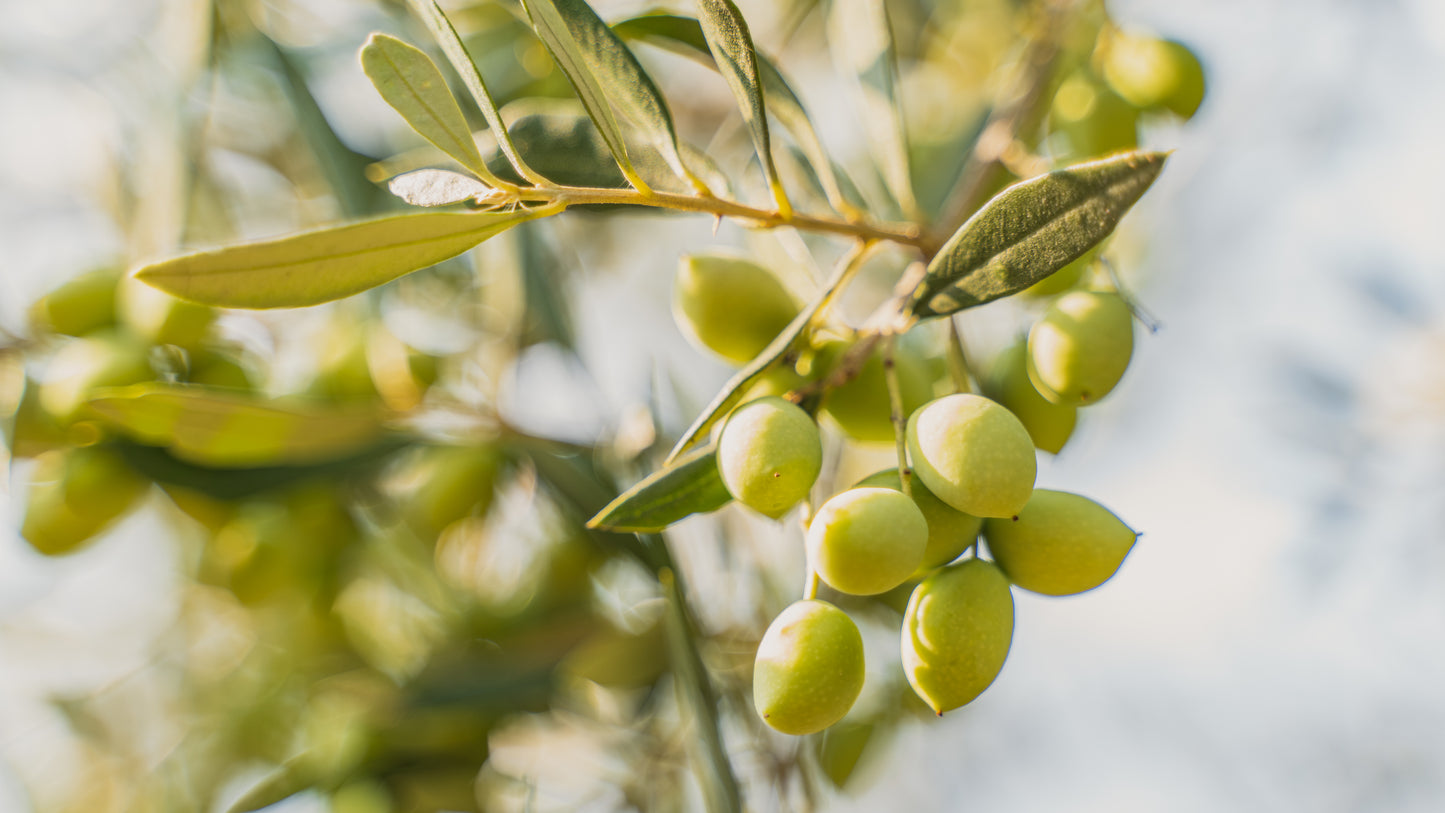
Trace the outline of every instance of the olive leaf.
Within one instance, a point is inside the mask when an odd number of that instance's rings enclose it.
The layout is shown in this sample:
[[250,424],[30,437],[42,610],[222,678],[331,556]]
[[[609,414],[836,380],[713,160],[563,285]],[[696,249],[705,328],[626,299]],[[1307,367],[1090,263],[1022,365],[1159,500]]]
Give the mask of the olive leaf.
[[930,263],[925,278],[914,292],[911,313],[919,319],[946,315],[1004,297],[1029,287],[1080,256],[1110,234],[1127,211],[1151,185],[1163,167],[1168,153],[1137,151],[1068,167],[1010,186],[986,204],[955,233]]
[[840,67],[853,73],[864,134],[889,192],[900,207],[905,217],[916,219],[920,215],[914,191],[900,94],[896,50],[884,0],[851,0],[833,4],[830,19],[830,36],[838,46],[831,49]]
[[276,804],[314,787],[319,778],[314,771],[304,766],[304,760],[299,758],[289,761],[265,776],[226,809],[226,813],[253,813]]
[[[848,183],[828,156],[803,104],[790,85],[774,65],[763,54],[756,54],[758,74],[764,92],[763,97],[767,108],[793,137],[811,165],[830,205],[843,214],[852,214],[861,211],[848,198],[844,184]],[[695,18],[665,14],[647,14],[618,22],[613,28],[621,37],[640,40],[696,61],[717,71],[717,63],[713,57],[700,23]]]
[[765,111],[765,94],[760,78],[756,51],[745,20],[733,0],[698,0],[702,30],[720,71],[728,83],[739,105],[743,120],[748,128],[769,186],[780,212],[788,216],[792,210],[776,170],[771,152],[769,131]]
[[503,213],[421,213],[382,218],[302,233],[273,240],[236,245],[165,260],[137,270],[136,278],[182,299],[220,307],[259,309],[308,306],[344,298],[453,257],[516,224],[562,211],[558,204],[534,209]]
[[399,198],[414,206],[431,207],[450,205],[472,200],[481,200],[489,196],[493,189],[471,177],[447,170],[435,169],[421,169],[396,176],[388,181],[388,189]]
[[479,178],[495,185],[498,181],[485,164],[462,112],[435,63],[422,50],[386,34],[373,33],[359,54],[363,70],[384,100],[403,117],[414,130]]
[[628,155],[622,131],[615,118],[607,97],[590,67],[588,59],[568,23],[553,0],[521,0],[522,5],[541,41],[572,85],[589,116],[595,124],[624,175],[632,185],[641,191],[646,191],[649,187],[638,175]]
[[714,511],[731,501],[732,497],[723,483],[716,463],[716,446],[710,444],[686,454],[648,476],[611,502],[586,524],[590,528],[620,532],[645,533],[658,532],[692,514]]
[[382,415],[373,409],[344,409],[310,403],[263,399],[246,394],[156,382],[103,390],[87,404],[103,421],[133,440],[166,449],[179,460],[214,467],[233,468],[305,464],[345,456],[373,444],[386,433]]
[[477,68],[452,24],[434,0],[409,0],[410,5],[427,26],[451,64],[463,80],[495,136],[499,146],[519,176],[533,183],[545,185],[546,179],[531,169],[516,150],[496,103]]
[[[559,19],[570,34],[574,53],[567,54],[574,59],[580,58],[584,66],[573,65],[575,69],[588,70],[607,93],[606,100],[638,129],[633,133],[654,148],[680,178],[687,180],[699,191],[706,192],[707,188],[688,168],[683,157],[670,111],[658,88],[630,50],[584,0],[523,0],[545,42],[552,38],[567,41],[558,34],[543,33],[543,26],[555,26]],[[582,97],[579,78],[573,78],[566,62],[558,60]]]

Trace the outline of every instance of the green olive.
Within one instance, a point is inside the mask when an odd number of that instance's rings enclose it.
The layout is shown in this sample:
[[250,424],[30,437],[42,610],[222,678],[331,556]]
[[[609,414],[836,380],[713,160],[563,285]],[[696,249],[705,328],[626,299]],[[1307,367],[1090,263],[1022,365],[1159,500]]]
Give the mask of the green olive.
[[[953,509],[928,490],[920,478],[914,475],[910,485],[913,501],[925,518],[928,528],[928,539],[920,565],[911,577],[921,579],[934,569],[954,560],[976,542],[981,529],[982,519]],[[898,491],[902,489],[897,467],[875,473],[856,485],[887,488]]]
[[154,377],[149,360],[149,349],[127,334],[107,330],[70,341],[56,355],[49,366],[39,392],[39,404],[62,425],[67,425],[80,418],[86,403],[97,388],[128,385],[150,380]]
[[132,470],[116,452],[101,445],[46,452],[38,458],[33,472],[21,534],[37,551],[47,555],[61,555],[72,552],[103,531],[131,509],[145,491],[148,481]]
[[[874,352],[865,362],[855,378],[825,394],[821,410],[854,440],[886,443],[893,442],[895,436],[882,356]],[[940,371],[935,363],[906,342],[896,344],[895,363],[905,416],[931,400]],[[851,344],[842,340],[826,343],[819,352],[815,364],[826,371],[836,365]]]
[[926,519],[914,501],[897,490],[875,487],[858,487],[836,494],[821,506],[810,524],[806,539],[808,559],[821,579],[836,590],[853,595],[876,595],[897,587],[919,568],[928,541],[929,529]]
[[1077,422],[1077,410],[1074,406],[1052,402],[1038,392],[1029,378],[1026,342],[1020,341],[1010,346],[994,362],[987,385],[988,394],[1015,415],[1028,431],[1036,447],[1056,455],[1071,437]]
[[1028,373],[1037,390],[1051,402],[1078,406],[1095,403],[1109,394],[1121,379],[1131,359],[1133,346],[1133,316],[1128,306],[1117,294],[1108,292],[1077,291],[1062,296],[1052,304],[1031,330],[1028,339]]
[[1050,125],[1052,131],[1064,134],[1068,139],[1071,155],[1078,158],[1089,158],[1134,148],[1138,145],[1137,128],[1138,112],[1134,107],[1083,69],[1066,78],[1057,91],[1051,108]]
[[748,259],[722,254],[702,254],[683,257],[676,276],[674,292],[674,315],[679,325],[691,340],[736,364],[744,364],[751,360],[779,334],[801,310],[797,301],[778,278],[768,269]]
[[907,424],[907,445],[914,471],[932,493],[956,510],[979,517],[1010,517],[1023,507],[1033,489],[1037,466],[1032,438],[1017,417],[996,402],[978,395],[962,393],[939,398],[912,413]]
[[1193,116],[1205,96],[1206,82],[1203,68],[1197,56],[1182,43],[1139,33],[1117,33],[1101,40],[1103,71],[1108,82],[1121,96],[1142,109],[1166,109],[1186,120]]
[[975,557],[936,571],[916,587],[904,615],[901,639],[902,664],[907,678],[914,690],[938,715],[971,702],[994,681],[1004,664],[1011,644],[1014,617],[1013,604],[1008,582],[997,566]]
[[1065,492],[1038,489],[1016,519],[990,519],[984,525],[984,535],[992,555],[1012,583],[1027,590],[1053,596],[1072,595],[1096,588],[1112,577],[1134,545],[1138,535],[1103,506],[1083,496]]
[[799,407],[779,397],[769,396],[743,404],[730,415],[720,434],[717,456],[720,473],[727,489],[737,500],[768,517],[779,518],[806,497],[821,470],[822,450],[820,433],[814,420]]
[[32,329],[78,337],[114,324],[117,282],[121,277],[116,270],[102,269],[82,274],[64,283],[33,304],[29,315]]
[[803,735],[823,730],[842,719],[857,699],[864,683],[865,665],[862,637],[856,625],[845,613],[829,603],[816,600],[803,600],[790,605],[772,622],[758,646],[753,675],[754,704],[761,718],[771,727],[786,734]]
[[187,348],[195,348],[204,345],[217,315],[215,309],[174,297],[133,278],[124,278],[117,290],[118,306],[123,322],[137,335],[154,344],[169,344]]

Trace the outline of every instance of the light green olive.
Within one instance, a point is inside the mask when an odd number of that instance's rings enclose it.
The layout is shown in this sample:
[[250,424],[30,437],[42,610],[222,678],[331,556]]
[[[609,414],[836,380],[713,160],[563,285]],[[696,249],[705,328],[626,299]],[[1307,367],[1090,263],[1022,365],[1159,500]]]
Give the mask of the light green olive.
[[37,551],[47,555],[61,555],[72,552],[103,531],[130,510],[146,489],[147,481],[131,469],[117,453],[105,447],[90,446],[44,453],[37,459],[31,482],[21,534]]
[[901,636],[902,666],[913,690],[938,714],[968,704],[992,684],[1005,662],[1011,643],[1014,615],[1008,580],[994,564],[974,557],[935,571],[915,589],[905,612]]
[[117,289],[118,309],[124,323],[137,335],[154,344],[171,344],[186,348],[194,348],[203,345],[217,316],[214,308],[179,299],[133,278],[124,278]]
[[913,413],[907,424],[907,444],[914,471],[932,493],[955,509],[979,517],[1013,516],[1026,503],[1033,488],[1037,467],[1032,439],[1017,417],[991,399],[971,394],[955,394],[935,400]]
[[29,314],[32,329],[74,336],[80,336],[114,324],[117,281],[121,277],[116,270],[102,269],[85,273],[67,281],[34,303]]
[[1085,497],[1067,492],[1038,489],[1016,519],[990,519],[985,523],[984,534],[992,555],[1012,583],[1027,590],[1053,596],[1073,595],[1098,587],[1114,575],[1135,543],[1138,535],[1103,506]]
[[1137,144],[1137,110],[1112,90],[1092,77],[1086,70],[1079,70],[1061,84],[1053,100],[1050,118],[1051,131],[1067,135],[1071,156],[1078,158],[1089,158],[1135,148]]
[[[921,579],[934,569],[954,560],[976,541],[981,529],[982,519],[953,509],[928,490],[921,478],[914,476],[911,481],[912,500],[925,518],[928,528],[928,539],[921,563],[911,577]],[[902,488],[897,467],[873,474],[856,485],[887,488],[902,492]]]
[[772,622],[758,646],[753,675],[754,702],[758,713],[769,726],[783,733],[797,735],[811,734],[833,725],[844,717],[857,699],[864,683],[865,665],[862,637],[856,625],[845,613],[829,603],[816,600],[803,600],[790,605]]
[[822,505],[811,522],[806,539],[808,559],[822,580],[841,592],[856,595],[875,595],[892,589],[905,581],[919,567],[927,545],[929,529],[923,514],[913,501],[896,489],[874,487],[858,487],[837,494]]
[[987,393],[1016,416],[1028,431],[1036,447],[1056,455],[1070,438],[1077,422],[1077,410],[1074,406],[1052,402],[1039,393],[1031,381],[1028,372],[1026,342],[1020,341],[1010,346],[994,362],[987,385]]
[[[874,352],[865,362],[855,378],[825,394],[821,409],[852,439],[868,442],[892,443],[895,437],[883,361],[880,354]],[[908,343],[900,342],[896,345],[895,362],[904,414],[908,414],[933,398],[935,384],[941,372],[936,364]],[[835,341],[827,343],[819,352],[815,365],[824,370],[832,369],[851,345],[847,342]]]
[[676,276],[673,302],[676,321],[691,340],[736,364],[745,364],[767,346],[791,321],[801,309],[795,298],[770,270],[745,258],[721,254],[702,254],[683,257]]
[[817,425],[807,413],[797,406],[779,397],[769,396],[743,404],[730,415],[720,434],[717,456],[720,474],[728,490],[737,500],[768,517],[779,518],[806,497],[821,470],[822,456],[821,438]]
[[1109,394],[1121,379],[1131,359],[1133,346],[1133,318],[1129,307],[1117,294],[1109,292],[1077,291],[1062,296],[1052,304],[1031,330],[1028,339],[1028,373],[1036,389],[1050,401],[1077,406],[1095,403]]
[[1186,46],[1178,42],[1140,33],[1116,33],[1100,41],[1104,77],[1121,96],[1140,108],[1153,109],[1166,109],[1187,120],[1193,116],[1202,102],[1206,88],[1204,71],[1197,56]]
[[149,362],[149,349],[126,333],[103,331],[70,341],[56,354],[46,373],[46,377],[39,390],[39,404],[62,425],[67,425],[79,418],[94,390],[101,387],[123,386],[150,380],[155,376]]

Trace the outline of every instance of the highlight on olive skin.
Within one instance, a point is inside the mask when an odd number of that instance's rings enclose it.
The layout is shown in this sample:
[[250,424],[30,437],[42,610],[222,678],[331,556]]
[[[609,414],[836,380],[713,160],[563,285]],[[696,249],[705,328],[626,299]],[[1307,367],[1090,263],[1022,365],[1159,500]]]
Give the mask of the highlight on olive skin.
[[1028,373],[1038,392],[1054,403],[1077,406],[1096,403],[1111,393],[1123,376],[1131,360],[1133,347],[1133,315],[1127,303],[1115,292],[1077,291],[1060,296],[1030,330],[1028,341]]
[[829,603],[817,600],[801,600],[789,606],[773,620],[759,644],[753,669],[753,697],[758,714],[769,726],[783,733],[797,735],[811,734],[833,725],[844,717],[858,698],[864,684],[865,666],[862,636],[854,622],[841,610]]
[[776,396],[768,396],[744,404],[730,415],[720,434],[717,456],[719,470],[725,485],[734,498],[765,516],[778,519],[806,497],[821,470],[822,460],[821,439],[817,425],[809,415],[795,404]]
[[1074,595],[1099,587],[1114,575],[1135,544],[1138,535],[1105,507],[1088,498],[1067,492],[1038,489],[1016,519],[990,519],[984,523],[984,536],[991,554],[1013,584],[1033,592],[1054,596]]
[[[912,476],[910,484],[911,498],[924,517],[928,528],[928,537],[922,560],[910,578],[922,579],[931,571],[954,560],[976,542],[982,527],[982,519],[954,509],[935,496],[917,476]],[[902,486],[897,467],[872,474],[858,483],[856,487],[880,487],[902,492]]]
[[760,352],[785,328],[801,309],[795,298],[772,271],[746,258],[720,253],[685,255],[679,264],[674,285],[673,308],[677,323],[691,340],[734,364],[745,364]]

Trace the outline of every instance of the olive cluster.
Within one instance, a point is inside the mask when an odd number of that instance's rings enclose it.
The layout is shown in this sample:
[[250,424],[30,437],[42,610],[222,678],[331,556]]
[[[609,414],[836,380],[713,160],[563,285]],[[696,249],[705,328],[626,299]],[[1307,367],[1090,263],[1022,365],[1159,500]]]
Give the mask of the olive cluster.
[[[1070,290],[1055,298],[1024,339],[1001,355],[985,385],[986,395],[962,391],[936,397],[936,364],[909,343],[897,343],[894,363],[906,426],[907,475],[894,468],[878,472],[822,502],[806,525],[805,544],[809,569],[826,586],[846,596],[878,596],[913,584],[899,634],[903,669],[913,689],[938,715],[972,701],[995,680],[1009,651],[1013,630],[1012,587],[1052,596],[1072,595],[1096,588],[1116,573],[1138,535],[1106,508],[1078,494],[1036,488],[1036,448],[1057,453],[1073,432],[1078,407],[1097,402],[1113,390],[1129,363],[1133,345],[1132,311],[1117,292]],[[812,401],[795,397],[799,385],[822,378],[840,364],[848,343],[824,339],[814,342],[806,375],[791,367],[773,374],[728,416],[717,438],[717,465],[723,482],[736,501],[777,520],[808,499],[823,467],[822,428],[800,401],[814,406],[853,441],[889,440],[896,436],[882,359],[875,355],[853,370],[854,377]],[[779,613],[760,641],[754,667],[753,700],[761,717],[777,731],[799,735],[820,731],[844,718],[862,691],[865,670],[862,635],[845,610],[809,595]],[[734,257],[693,256],[683,261],[675,310],[686,333],[727,359],[759,353],[799,310],[790,294],[766,268]],[[772,314],[767,320],[710,319],[697,298],[756,303],[755,314]],[[980,557],[979,537],[992,558]]]

